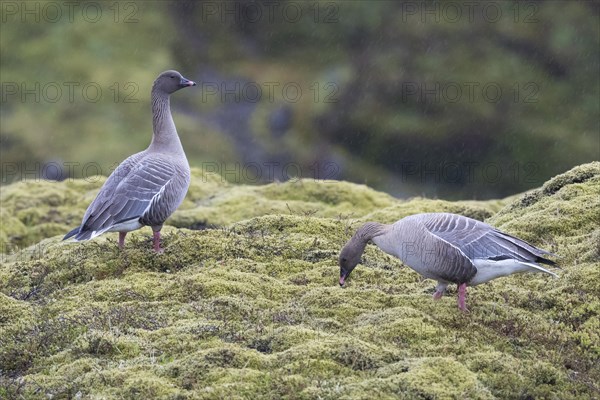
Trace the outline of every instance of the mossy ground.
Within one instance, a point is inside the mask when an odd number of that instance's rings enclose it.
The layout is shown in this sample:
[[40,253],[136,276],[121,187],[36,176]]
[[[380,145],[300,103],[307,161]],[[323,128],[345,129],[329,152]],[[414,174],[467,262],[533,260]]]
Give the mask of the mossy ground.
[[[125,250],[118,251],[114,233],[83,243],[62,243],[60,235],[75,225],[102,182],[23,182],[2,189],[2,239],[9,243],[6,250],[33,243],[20,251],[6,251],[0,270],[0,398],[180,399],[305,398],[355,399],[366,398],[477,399],[510,398],[582,399],[598,397],[600,376],[600,245],[600,163],[586,164],[555,178],[536,191],[525,194],[498,212],[499,202],[451,202],[423,199],[402,202],[363,186],[340,182],[297,181],[259,186],[236,186],[196,173],[187,201],[171,220],[164,230],[164,255],[155,255],[150,249],[148,229],[129,234]],[[518,275],[469,289],[470,314],[459,313],[454,292],[437,303],[431,299],[435,282],[422,279],[399,261],[369,245],[363,260],[344,289],[338,288],[337,252],[361,222],[368,220],[389,222],[415,212],[450,211],[482,219],[560,255],[560,280],[540,275]]]

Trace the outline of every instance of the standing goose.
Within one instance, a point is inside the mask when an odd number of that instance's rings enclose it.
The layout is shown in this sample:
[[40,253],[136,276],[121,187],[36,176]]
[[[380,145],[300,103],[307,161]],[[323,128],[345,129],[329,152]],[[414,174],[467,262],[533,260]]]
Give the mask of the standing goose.
[[547,255],[554,256],[552,253],[539,249],[520,239],[500,231],[485,223],[466,217],[449,213],[425,213],[406,217],[390,225],[373,222],[368,222],[361,226],[341,251],[339,258],[340,270],[340,286],[343,286],[347,278],[359,262],[369,240],[385,252],[399,258],[408,266],[423,276],[438,281],[433,297],[436,301],[442,297],[449,283],[456,283],[458,287],[458,308],[466,312],[466,285],[474,286],[496,278],[522,272],[542,272],[557,276],[536,263],[555,265],[553,261],[543,258]]
[[145,226],[153,227],[153,247],[156,252],[161,252],[160,243],[160,231],[165,221],[179,206],[187,193],[190,181],[190,168],[176,130],[170,109],[170,95],[183,87],[196,86],[196,83],[185,78],[177,71],[169,70],[160,74],[153,84],[151,93],[153,118],[153,138],[148,148],[129,157],[118,166],[109,177],[94,200],[87,209],[80,226],[66,234],[63,240],[73,237],[78,241],[89,240],[105,232],[119,232],[119,247],[123,249],[126,233]]

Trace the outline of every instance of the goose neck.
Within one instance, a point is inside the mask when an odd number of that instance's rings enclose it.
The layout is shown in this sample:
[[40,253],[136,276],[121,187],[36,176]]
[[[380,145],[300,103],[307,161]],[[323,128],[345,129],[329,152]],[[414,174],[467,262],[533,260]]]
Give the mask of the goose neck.
[[161,91],[153,90],[152,95],[153,130],[153,136],[150,148],[161,151],[178,152],[183,152],[183,151],[172,116],[170,108],[170,96]]

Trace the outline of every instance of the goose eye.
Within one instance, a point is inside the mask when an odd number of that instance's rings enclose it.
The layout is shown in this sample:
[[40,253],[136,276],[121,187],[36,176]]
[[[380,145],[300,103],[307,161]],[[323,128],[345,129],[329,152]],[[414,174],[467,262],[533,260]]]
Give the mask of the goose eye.
[[173,79],[176,77],[173,75],[169,76]]

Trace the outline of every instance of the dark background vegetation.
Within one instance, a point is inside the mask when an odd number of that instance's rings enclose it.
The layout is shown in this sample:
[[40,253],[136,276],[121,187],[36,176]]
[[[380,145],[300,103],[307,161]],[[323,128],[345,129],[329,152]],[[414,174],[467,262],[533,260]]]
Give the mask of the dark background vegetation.
[[191,165],[221,173],[226,180],[252,182],[283,180],[296,176],[342,179],[366,184],[401,197],[419,195],[449,198],[498,198],[536,187],[550,177],[573,166],[600,158],[599,119],[599,3],[566,1],[514,2],[285,1],[223,2],[208,1],[152,2],[81,2],[69,9],[62,1],[2,2],[0,45],[2,94],[1,129],[2,184],[22,178],[84,176],[109,173],[116,163],[147,145],[151,131],[149,92],[153,80],[160,71],[174,67],[200,86],[177,93],[172,100],[176,123]]

